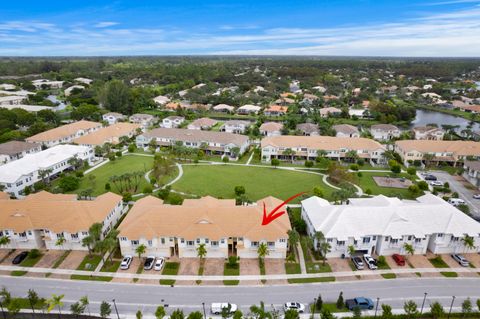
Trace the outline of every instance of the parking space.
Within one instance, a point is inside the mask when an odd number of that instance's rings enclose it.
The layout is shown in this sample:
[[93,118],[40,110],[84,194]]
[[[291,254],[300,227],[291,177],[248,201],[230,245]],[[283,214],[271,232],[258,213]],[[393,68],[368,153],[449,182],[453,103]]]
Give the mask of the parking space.
[[18,249],[8,256],[9,257],[4,258],[1,264],[2,265],[12,265],[12,262],[15,257],[23,251],[27,251],[29,250],[24,250]]
[[[140,265],[143,265],[143,258],[142,260],[137,257],[133,257],[132,260],[131,264],[129,268],[130,269],[123,270],[119,268],[118,271],[118,272],[135,274],[137,271]],[[115,282],[128,283],[132,281],[132,279],[126,278],[114,278],[113,277],[112,282]]]
[[[224,266],[225,260],[222,258],[206,258],[205,263],[204,275],[208,276],[223,275],[224,270]],[[223,281],[205,281],[201,283],[203,284],[201,285],[223,285]]]
[[467,258],[467,259],[474,267],[479,268],[480,268],[480,254],[476,253],[473,253],[469,254],[464,254],[465,258]]
[[[260,270],[259,263],[258,259],[254,258],[256,259],[240,259],[240,275],[260,275]],[[240,281],[240,285],[252,285],[261,284],[261,282],[259,281]]]
[[[411,263],[414,268],[432,268],[434,267],[430,261],[429,262],[429,258],[433,258],[435,257],[433,254],[429,253],[426,256],[422,255],[417,255],[409,256],[407,260]],[[422,277],[437,277],[441,276],[440,274],[436,273],[421,273]]]
[[56,260],[62,256],[64,252],[63,250],[49,250],[47,251],[42,251],[40,252],[44,255],[42,257],[37,263],[34,267],[43,268],[51,268],[55,264]]
[[[182,258],[180,261],[180,265],[178,275],[197,275],[198,273],[199,268],[200,264],[200,259],[198,258]],[[193,281],[177,281],[176,284],[179,285],[192,285],[196,283]]]
[[[462,266],[456,261],[452,258],[450,254],[444,254],[442,255],[441,255],[443,260],[452,268],[461,268]],[[473,271],[475,272],[470,272],[466,273],[458,272],[458,276],[461,277],[478,277],[478,276],[477,272]],[[465,255],[463,256],[466,258],[467,258]]]
[[82,251],[71,251],[70,253],[65,259],[59,266],[58,268],[65,269],[75,269],[80,265],[83,260],[88,254],[88,252]]
[[[274,274],[284,274],[286,273],[285,268],[285,261],[282,259],[267,259],[269,258],[265,259],[265,272],[267,275]],[[267,284],[287,284],[287,280],[269,280],[268,279]]]
[[[392,256],[385,256],[385,259],[388,265],[391,269],[403,269],[410,268],[408,264],[407,264],[404,266],[400,266],[393,260]],[[397,274],[397,277],[400,278],[410,278],[415,277],[417,276],[413,273],[407,273],[403,274]],[[409,257],[409,262],[411,263],[410,257]]]
[[10,249],[0,249],[0,260],[2,260],[10,253]]

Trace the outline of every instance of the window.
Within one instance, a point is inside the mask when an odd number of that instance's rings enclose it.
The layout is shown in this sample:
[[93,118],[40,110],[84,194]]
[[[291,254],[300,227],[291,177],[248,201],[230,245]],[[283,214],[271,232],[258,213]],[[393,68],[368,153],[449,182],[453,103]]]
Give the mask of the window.
[[57,235],[57,239],[60,238],[64,238],[64,236],[63,231],[62,233],[58,233]]
[[137,240],[131,240],[131,244],[135,246],[139,244],[139,241]]
[[197,245],[198,244],[200,244],[200,239],[198,237],[196,240]]
[[415,238],[415,243],[419,243],[423,240],[421,238]]
[[363,244],[366,244],[370,242],[370,237],[367,237],[363,238]]
[[18,234],[20,238],[21,237],[26,237],[26,233],[24,232]]
[[458,242],[459,241],[459,237],[456,237],[452,236],[451,241],[454,242]]
[[378,236],[372,236],[372,240],[374,241],[378,238],[375,238]]
[[207,237],[205,240],[206,245],[207,244],[209,243],[209,239]]
[[251,241],[251,246],[254,247],[258,247],[259,243],[258,241],[253,241],[252,243]]
[[88,232],[83,231],[82,234],[84,236],[88,236]]
[[152,240],[148,240],[148,246],[152,246],[153,242]]
[[74,235],[72,232],[71,237],[73,239],[78,239],[78,233],[74,233]]
[[345,241],[337,241],[337,245],[340,246],[344,246],[345,245]]
[[187,246],[194,246],[194,241],[187,241]]
[[399,243],[398,242],[398,239],[393,239],[393,237],[390,241],[390,243],[395,244]]
[[211,241],[211,246],[214,247],[218,247],[219,243],[218,241]]
[[267,242],[268,247],[274,247],[275,246],[275,242]]
[[385,238],[386,243],[389,239],[388,235],[386,238],[385,236]]
[[28,233],[28,235],[32,236],[30,235],[32,235],[32,231],[29,230]]
[[327,241],[328,243],[332,243],[330,242],[334,241],[330,238],[328,238]]
[[444,233],[443,235],[443,233],[440,233],[438,234],[437,235],[438,238],[443,238]]
[[357,240],[354,240],[353,245],[357,245],[358,241],[357,243]]
[[286,239],[282,238],[280,239],[279,240],[280,243],[285,243],[286,241]]
[[161,238],[161,244],[165,244],[165,238]]
[[224,244],[225,242],[225,240],[223,239],[221,239],[221,244]]
[[412,241],[412,236],[411,235],[409,236],[408,237],[409,242],[411,239]]
[[127,241],[127,238],[125,237],[120,237],[120,241]]

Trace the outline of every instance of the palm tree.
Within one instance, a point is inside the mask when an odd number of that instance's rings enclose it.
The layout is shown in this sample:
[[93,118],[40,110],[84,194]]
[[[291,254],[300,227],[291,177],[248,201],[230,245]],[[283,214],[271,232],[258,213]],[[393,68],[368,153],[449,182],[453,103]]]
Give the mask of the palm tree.
[[322,231],[316,231],[314,235],[314,239],[316,240],[316,249],[318,250],[320,246],[320,245],[324,240],[325,242],[325,237]]
[[351,257],[352,256],[355,254],[356,250],[354,246],[355,245],[350,245],[347,247],[348,253]]
[[144,253],[145,255],[146,250],[146,246],[144,244],[140,244],[142,245],[137,246],[135,250],[135,251],[137,254],[139,258],[140,260],[142,256]]
[[288,148],[283,151],[283,155],[291,157],[290,158],[293,165],[294,161],[295,151],[293,149],[289,148]]
[[46,301],[48,305],[47,312],[51,313],[50,312],[56,307],[57,307],[59,311],[59,316],[57,317],[61,318],[61,308],[62,308],[64,304],[63,304],[62,300],[64,297],[64,295],[58,295],[52,294],[52,297]]
[[296,229],[292,229],[287,232],[288,236],[288,240],[290,251],[292,252],[294,251],[294,247],[296,246],[300,239],[300,236]]
[[10,244],[11,241],[9,237],[7,236],[4,236],[0,237],[0,247],[2,246],[6,246],[6,245]]
[[58,237],[55,243],[55,246],[60,247],[60,245],[63,249],[63,246],[66,241],[66,239],[62,236],[63,237]]
[[464,246],[464,254],[467,250],[471,250],[475,248],[475,241],[473,237],[468,236],[468,234],[465,234],[463,238],[462,237],[462,242]]
[[196,249],[197,253],[197,255],[200,259],[200,266],[203,266],[204,260],[207,254],[207,251],[205,243],[201,243]]
[[89,313],[89,317],[91,315],[90,312],[89,305],[89,301],[88,296],[84,296],[79,299],[81,300],[79,300],[83,307],[86,307]]
[[320,149],[321,150],[317,150],[317,156],[321,158],[323,158],[327,156],[328,152],[324,150]]
[[82,239],[82,245],[83,247],[87,247],[89,255],[90,256],[91,256],[93,249],[93,245],[95,244],[95,240],[94,240],[93,236],[89,235],[83,238]]
[[407,254],[408,255],[413,256],[415,252],[415,248],[413,247],[414,246],[408,243],[404,243],[403,247],[405,251]]
[[85,308],[80,302],[76,302],[70,305],[70,310],[76,317],[77,318],[84,312]]
[[425,161],[425,165],[428,166],[429,166],[431,161],[435,158],[435,155],[430,153],[426,153],[424,154],[423,155],[423,160]]
[[345,155],[345,159],[348,161],[354,162],[358,159],[358,155],[356,151],[355,150],[352,150],[348,151]]
[[320,244],[320,251],[322,255],[323,265],[325,265],[326,261],[326,256],[331,250],[331,246],[328,242],[324,241]]
[[268,247],[266,243],[262,242],[259,246],[257,250],[257,253],[259,258],[263,263],[263,259],[265,258],[265,256],[269,255],[269,252]]
[[262,302],[261,300],[260,305],[261,306],[253,305],[250,307],[250,311],[253,316],[253,318],[258,319],[272,319],[272,314],[265,310],[265,306],[263,300]]

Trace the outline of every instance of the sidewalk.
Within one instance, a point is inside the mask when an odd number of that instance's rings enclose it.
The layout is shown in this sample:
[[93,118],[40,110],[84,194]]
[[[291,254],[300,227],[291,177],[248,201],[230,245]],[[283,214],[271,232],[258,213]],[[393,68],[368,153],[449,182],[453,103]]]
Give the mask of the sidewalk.
[[[438,273],[443,272],[472,273],[477,274],[477,269],[464,267],[458,268],[413,268],[399,269],[377,270],[373,271],[369,270],[337,272],[296,274],[255,275],[226,276],[220,275],[211,276],[185,275],[163,275],[154,273],[150,274],[140,274],[121,272],[108,272],[73,270],[69,269],[31,267],[11,266],[1,265],[0,271],[26,271],[32,273],[47,273],[65,275],[74,275],[107,277],[132,279],[136,278],[141,279],[149,279],[153,280],[170,279],[180,281],[197,281],[195,280],[208,281],[239,280],[246,281],[274,280],[297,279],[313,278],[336,277],[369,276],[395,273],[395,274],[418,273]],[[470,280],[479,280],[480,278],[467,277]]]

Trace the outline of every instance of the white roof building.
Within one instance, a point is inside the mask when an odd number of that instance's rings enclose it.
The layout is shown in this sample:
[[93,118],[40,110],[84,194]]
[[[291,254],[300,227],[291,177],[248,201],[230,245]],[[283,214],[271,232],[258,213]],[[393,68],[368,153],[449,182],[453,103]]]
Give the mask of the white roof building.
[[51,169],[50,176],[55,175],[71,167],[68,160],[74,157],[84,160],[90,161],[93,156],[93,152],[90,147],[74,145],[57,145],[43,151],[36,153],[26,155],[22,158],[5,164],[0,167],[0,185],[5,186],[5,191],[17,197],[22,194],[25,187],[33,185],[40,180],[39,171]]
[[70,96],[72,91],[75,89],[83,90],[86,88],[82,85],[74,85],[70,87],[69,87],[66,89],[64,91],[65,96]]
[[42,87],[43,85],[47,86],[51,88],[61,88],[63,85],[64,81],[52,81],[44,79],[39,79],[37,80],[33,80],[32,83],[36,88],[37,89],[43,88]]
[[462,212],[439,197],[428,193],[414,200],[402,200],[381,195],[370,198],[360,198],[350,199],[348,205],[332,205],[328,201],[314,196],[302,201],[302,218],[306,221],[309,232],[313,234],[317,231],[321,231],[333,248],[328,256],[339,256],[346,253],[348,245],[353,245],[357,251],[367,253],[375,253],[379,255],[390,255],[396,253],[404,254],[403,247],[405,243],[411,243],[415,248],[415,253],[424,254],[427,249],[435,253],[453,253],[464,249],[460,240],[466,235],[474,238],[477,244],[473,251],[479,251],[480,237],[480,224]]
[[3,108],[11,110],[15,108],[18,108],[23,109],[29,112],[37,112],[43,110],[49,110],[56,111],[56,108],[54,107],[45,106],[35,105],[15,104],[13,105],[1,105],[0,103],[0,108]]
[[78,78],[73,79],[77,82],[82,83],[88,85],[90,85],[93,81],[92,79],[80,77]]
[[159,105],[163,105],[169,102],[170,102],[170,98],[169,98],[165,96],[160,96],[162,95],[158,96],[153,99],[155,103]]
[[237,109],[237,113],[242,114],[249,114],[251,113],[256,114],[262,109],[260,106],[252,105],[247,105],[249,104],[241,106]]

